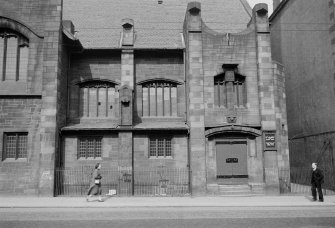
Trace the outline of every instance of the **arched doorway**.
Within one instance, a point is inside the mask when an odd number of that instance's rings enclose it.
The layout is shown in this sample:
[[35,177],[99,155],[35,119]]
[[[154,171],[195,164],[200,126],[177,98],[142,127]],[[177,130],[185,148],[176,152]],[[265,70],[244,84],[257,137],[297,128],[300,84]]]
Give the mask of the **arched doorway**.
[[262,160],[261,154],[257,155],[257,148],[256,144],[260,144],[261,131],[254,128],[238,126],[225,126],[223,127],[213,128],[206,131],[207,142],[206,143],[206,159],[207,181],[207,185],[213,187],[217,188],[217,183],[219,186],[227,184],[230,185],[248,184],[251,178],[252,183],[255,179],[255,175],[259,175],[259,171],[256,172],[256,167],[260,167]]

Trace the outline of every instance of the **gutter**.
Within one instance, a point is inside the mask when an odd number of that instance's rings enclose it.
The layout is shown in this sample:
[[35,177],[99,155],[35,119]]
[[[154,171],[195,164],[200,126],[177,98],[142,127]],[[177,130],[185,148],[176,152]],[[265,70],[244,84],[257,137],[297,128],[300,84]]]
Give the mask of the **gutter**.
[[282,0],[281,2],[273,12],[269,18],[269,22],[273,22],[271,21],[275,19],[275,18],[282,10],[289,1],[290,0]]

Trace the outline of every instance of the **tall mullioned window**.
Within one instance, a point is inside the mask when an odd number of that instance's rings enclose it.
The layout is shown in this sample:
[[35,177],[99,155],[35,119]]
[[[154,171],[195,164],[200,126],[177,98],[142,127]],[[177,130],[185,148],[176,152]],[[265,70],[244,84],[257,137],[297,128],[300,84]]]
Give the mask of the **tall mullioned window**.
[[114,107],[115,103],[115,84],[111,82],[107,81],[92,80],[90,81],[83,82],[79,84],[80,90],[80,108],[79,112],[81,117],[97,118],[98,117],[114,117],[115,115]]
[[177,116],[177,84],[173,82],[161,80],[153,81],[147,82],[142,84],[142,116]]
[[151,136],[149,140],[149,157],[152,158],[168,158],[172,156],[172,146],[171,141],[172,141],[171,137],[167,136]]
[[27,158],[27,141],[28,133],[24,132],[18,132],[16,133],[4,133],[4,145],[3,156],[3,160],[8,159],[12,159]]
[[224,74],[220,75],[219,75],[214,78],[214,103],[216,106],[223,107],[227,108],[235,106],[240,107],[244,107],[246,103],[246,94],[245,77],[239,75],[235,75],[235,78],[228,80],[225,76]]
[[7,29],[0,29],[0,77],[2,81],[8,81],[13,80],[11,81],[27,80],[28,64],[29,42],[27,38],[11,30]]
[[78,158],[82,158],[86,159],[90,158],[94,159],[97,158],[101,158],[101,152],[102,142],[102,138],[100,137],[82,137],[84,138],[79,138],[78,143]]

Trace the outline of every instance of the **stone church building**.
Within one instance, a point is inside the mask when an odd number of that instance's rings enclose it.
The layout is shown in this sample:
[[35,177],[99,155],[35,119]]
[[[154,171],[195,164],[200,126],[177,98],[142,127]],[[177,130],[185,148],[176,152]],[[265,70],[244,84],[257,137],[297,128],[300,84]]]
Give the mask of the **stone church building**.
[[[186,171],[185,181],[186,193],[196,195],[238,193],[242,191],[251,194],[278,194],[288,186],[289,160],[283,66],[272,60],[267,4],[258,4],[252,10],[246,0],[201,0],[194,2],[187,0],[101,0],[97,1],[89,0],[29,0],[23,1],[1,0],[0,16],[0,194],[53,195],[64,194],[65,190],[57,189],[72,184],[83,176],[83,170],[90,169],[98,162],[102,163],[103,185],[115,188],[120,195],[125,186],[121,186],[119,181],[128,182],[128,194],[139,195],[145,191],[138,190],[139,186],[156,186],[165,188],[165,193],[174,193],[181,187],[176,184],[181,173],[174,176],[166,173]],[[158,170],[165,170],[164,178],[155,180],[154,173],[163,174]],[[122,177],[112,177],[116,172],[123,173]]]

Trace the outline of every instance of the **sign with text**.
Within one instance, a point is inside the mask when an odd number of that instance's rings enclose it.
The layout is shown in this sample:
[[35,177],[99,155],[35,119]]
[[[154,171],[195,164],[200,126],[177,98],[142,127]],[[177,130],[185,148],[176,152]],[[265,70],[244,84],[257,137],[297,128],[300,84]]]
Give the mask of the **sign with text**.
[[264,149],[267,150],[276,150],[276,133],[274,132],[265,132],[264,135]]

